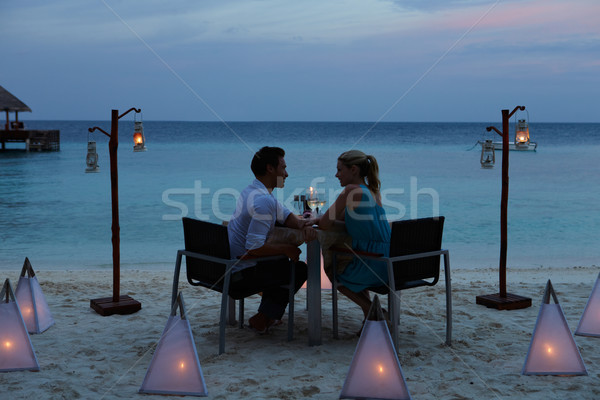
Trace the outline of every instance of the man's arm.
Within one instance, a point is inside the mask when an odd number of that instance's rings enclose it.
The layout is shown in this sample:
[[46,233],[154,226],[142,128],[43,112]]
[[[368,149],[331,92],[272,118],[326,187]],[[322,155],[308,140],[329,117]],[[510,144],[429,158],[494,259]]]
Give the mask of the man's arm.
[[265,242],[264,245],[256,249],[248,250],[247,254],[254,256],[265,256],[280,255],[284,255],[294,261],[298,261],[301,250],[297,247],[291,244],[269,243]]
[[300,218],[293,213],[290,213],[286,219],[284,223],[285,226],[293,229],[297,229],[302,231],[305,241],[311,241],[317,239],[317,231],[311,226],[317,221],[314,219],[308,219]]

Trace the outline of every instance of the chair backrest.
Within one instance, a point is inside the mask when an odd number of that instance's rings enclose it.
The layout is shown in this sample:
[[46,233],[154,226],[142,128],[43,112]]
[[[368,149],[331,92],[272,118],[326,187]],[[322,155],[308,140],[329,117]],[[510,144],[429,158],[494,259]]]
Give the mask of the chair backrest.
[[[228,260],[230,259],[230,252],[227,227],[219,224],[184,217],[183,219],[185,250],[201,254]],[[226,265],[213,262],[192,257],[186,257],[187,279],[190,284],[204,286],[222,292],[223,280],[226,270]]]
[[[443,228],[445,217],[436,217],[397,221],[392,223],[390,247],[390,257],[400,256],[441,250]],[[439,279],[440,265],[440,255],[395,262],[393,265],[396,288],[398,289],[426,285],[435,285]]]

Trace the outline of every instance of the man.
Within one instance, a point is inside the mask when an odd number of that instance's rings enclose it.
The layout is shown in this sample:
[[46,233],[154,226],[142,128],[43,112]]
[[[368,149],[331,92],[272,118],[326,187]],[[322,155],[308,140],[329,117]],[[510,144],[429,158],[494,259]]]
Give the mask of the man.
[[288,175],[284,158],[285,153],[283,149],[276,147],[263,147],[253,157],[251,167],[256,179],[242,191],[236,205],[236,210],[228,225],[228,232],[231,256],[238,257],[243,255],[260,257],[264,256],[283,255],[287,257],[271,261],[254,262],[250,259],[241,261],[232,267],[233,277],[235,284],[255,288],[263,293],[258,313],[249,319],[250,327],[263,334],[282,317],[288,304],[288,289],[282,287],[290,282],[290,266],[288,258],[295,262],[295,292],[306,282],[307,272],[307,265],[299,260],[300,249],[296,245],[279,243],[270,243],[266,240],[277,222],[287,227],[302,230],[305,241],[316,239],[316,232],[311,226],[311,222],[301,219],[275,199],[272,192],[275,187],[283,188],[285,180]]

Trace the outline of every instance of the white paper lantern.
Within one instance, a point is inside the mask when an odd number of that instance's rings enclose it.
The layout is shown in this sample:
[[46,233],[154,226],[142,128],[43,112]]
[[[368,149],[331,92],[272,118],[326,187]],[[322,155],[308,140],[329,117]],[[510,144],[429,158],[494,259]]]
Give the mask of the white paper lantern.
[[9,281],[7,278],[0,292],[0,372],[24,370],[39,371],[40,368],[16,299]]
[[380,306],[379,299],[375,295],[369,316],[365,322],[362,332],[339,398],[344,399],[411,399],[390,334]]
[[[541,305],[522,373],[526,375],[587,375],[587,371],[558,301],[550,280],[547,284],[542,305]],[[550,295],[554,300],[555,304],[549,304]]]
[[34,334],[42,333],[55,323],[39,283],[28,258],[26,258],[20,276],[15,293],[16,298],[20,308],[22,316],[25,322],[28,332]]
[[[186,318],[182,294],[180,293],[177,298],[168,321],[155,350],[152,360],[140,389],[139,393],[203,396],[207,396],[207,390],[204,380],[189,322]],[[176,311],[179,306],[181,317],[177,316]]]
[[591,293],[575,333],[576,335],[585,336],[600,337],[600,274],[599,274]]

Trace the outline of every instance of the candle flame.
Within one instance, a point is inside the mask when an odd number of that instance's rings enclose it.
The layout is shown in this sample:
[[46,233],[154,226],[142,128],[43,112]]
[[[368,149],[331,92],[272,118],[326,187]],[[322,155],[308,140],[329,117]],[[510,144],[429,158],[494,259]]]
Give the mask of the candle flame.
[[384,369],[382,365],[379,365],[378,367],[378,371],[381,375],[384,371]]
[[549,346],[547,346],[547,353],[550,355],[554,354],[553,353],[553,348]]
[[184,362],[180,362],[180,366],[179,364],[180,369],[184,369],[185,367],[185,363]]
[[13,346],[12,342],[8,341],[7,340],[4,344],[5,347],[9,349]]

